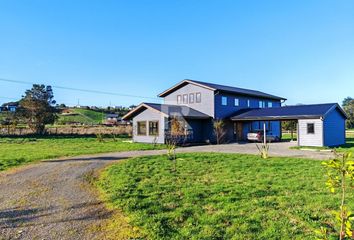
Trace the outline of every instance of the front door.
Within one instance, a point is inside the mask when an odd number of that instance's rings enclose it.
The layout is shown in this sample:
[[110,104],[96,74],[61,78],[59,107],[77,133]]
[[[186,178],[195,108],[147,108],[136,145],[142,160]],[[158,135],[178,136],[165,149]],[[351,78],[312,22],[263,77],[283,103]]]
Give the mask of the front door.
[[243,126],[242,122],[234,122],[234,131],[235,139],[236,141],[240,141],[244,139],[242,139]]

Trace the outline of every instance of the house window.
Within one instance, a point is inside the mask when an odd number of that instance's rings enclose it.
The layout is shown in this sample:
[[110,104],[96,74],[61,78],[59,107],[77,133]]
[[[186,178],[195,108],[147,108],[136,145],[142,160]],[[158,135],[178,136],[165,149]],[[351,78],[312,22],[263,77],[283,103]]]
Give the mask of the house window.
[[272,102],[268,102],[268,108],[272,108],[273,107],[273,103]]
[[227,104],[227,97],[223,96],[221,98],[221,104],[224,106],[228,105]]
[[192,94],[189,94],[189,103],[194,103],[194,93],[190,93]]
[[249,109],[250,105],[250,100],[247,100],[247,106]]
[[239,100],[240,99],[236,98],[234,100],[234,106],[239,106]]
[[155,136],[159,135],[159,128],[158,130],[159,122],[157,121],[149,121],[149,135],[151,136]]
[[177,104],[181,104],[182,102],[182,96],[181,95],[177,95]]
[[184,94],[183,97],[183,104],[188,104],[188,94]]
[[314,123],[307,123],[307,134],[315,134],[315,130]]
[[259,108],[265,108],[265,101],[259,101]]
[[146,122],[144,121],[140,121],[138,122],[137,123],[137,134],[140,135],[144,135],[144,137],[147,133]]
[[201,103],[201,93],[196,93],[196,103]]

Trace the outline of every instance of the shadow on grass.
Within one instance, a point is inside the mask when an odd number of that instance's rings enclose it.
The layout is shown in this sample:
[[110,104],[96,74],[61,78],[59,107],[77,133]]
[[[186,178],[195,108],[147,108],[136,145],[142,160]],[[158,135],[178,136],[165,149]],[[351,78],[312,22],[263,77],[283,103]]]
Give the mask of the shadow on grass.
[[[84,202],[72,205],[66,208],[55,208],[51,207],[47,208],[12,208],[0,210],[0,229],[10,229],[20,227],[26,227],[40,225],[47,225],[61,223],[80,221],[91,221],[108,219],[112,214],[112,212],[105,209],[104,202],[98,201],[93,202]],[[68,210],[71,214],[62,214]],[[57,216],[59,216],[64,216],[61,218]]]
[[44,160],[40,162],[44,162],[52,163],[69,162],[86,161],[98,161],[96,160],[103,161],[110,161],[121,160],[129,158],[130,157],[122,157],[106,156],[96,157],[92,156],[90,157],[77,157],[65,159],[49,160]]

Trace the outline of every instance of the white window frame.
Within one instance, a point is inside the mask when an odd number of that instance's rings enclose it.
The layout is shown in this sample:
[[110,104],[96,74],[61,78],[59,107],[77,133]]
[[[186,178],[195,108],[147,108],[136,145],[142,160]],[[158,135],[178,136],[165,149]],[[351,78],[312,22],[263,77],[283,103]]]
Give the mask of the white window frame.
[[202,96],[200,92],[197,92],[196,95],[196,101],[194,102],[198,103],[201,103],[202,101]]
[[194,93],[190,93],[189,96],[189,102],[190,104],[195,102],[195,94]]
[[234,106],[239,106],[239,100],[240,99],[236,98],[234,100]]
[[177,95],[177,104],[181,104],[182,102],[182,95]]
[[188,104],[188,100],[189,96],[188,94],[183,94],[182,99],[183,104]]

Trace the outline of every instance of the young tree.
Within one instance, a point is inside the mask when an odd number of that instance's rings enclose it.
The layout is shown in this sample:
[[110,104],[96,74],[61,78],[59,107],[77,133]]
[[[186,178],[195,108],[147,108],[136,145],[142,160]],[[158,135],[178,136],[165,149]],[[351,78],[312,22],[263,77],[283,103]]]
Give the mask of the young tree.
[[56,111],[53,106],[56,102],[55,103],[52,87],[43,85],[34,84],[32,89],[26,91],[25,94],[20,101],[20,107],[19,112],[21,116],[27,123],[30,129],[34,131],[37,134],[45,134],[45,125],[54,123],[56,119]]
[[215,120],[213,124],[214,130],[214,131],[216,138],[217,144],[221,144],[223,142],[225,134],[226,134],[225,127],[224,129],[225,124],[224,121],[220,120]]

